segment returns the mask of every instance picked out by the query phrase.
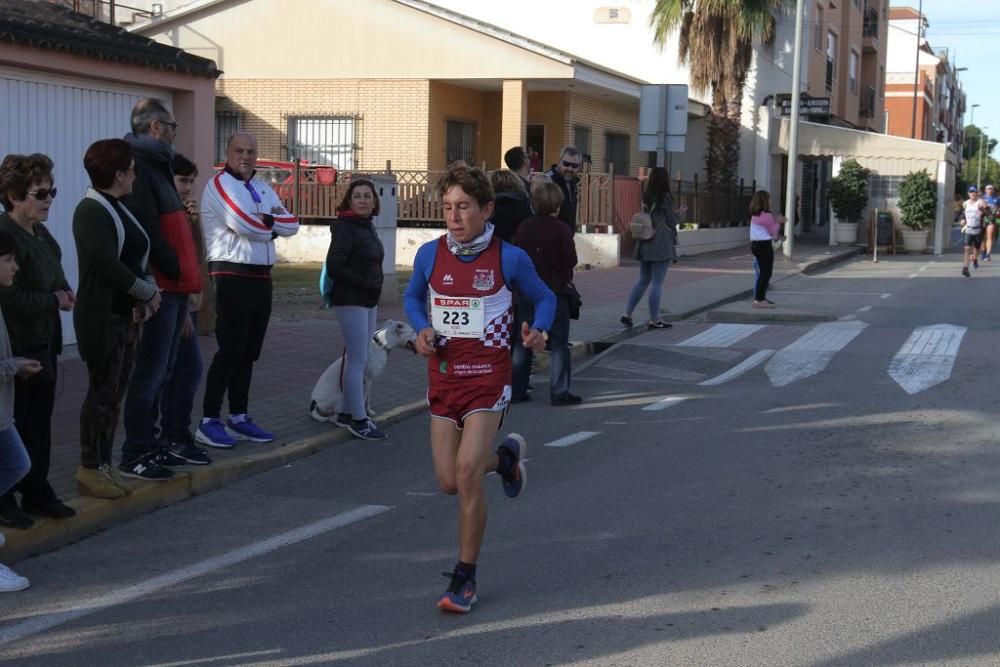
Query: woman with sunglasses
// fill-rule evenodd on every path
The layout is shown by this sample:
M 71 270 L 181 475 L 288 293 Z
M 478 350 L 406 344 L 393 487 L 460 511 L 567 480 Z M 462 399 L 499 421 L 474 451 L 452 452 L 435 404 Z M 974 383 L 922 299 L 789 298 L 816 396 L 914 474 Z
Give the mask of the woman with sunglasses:
M 18 377 L 15 381 L 14 419 L 31 461 L 31 469 L 15 488 L 0 497 L 0 523 L 24 529 L 31 527 L 34 521 L 28 513 L 60 519 L 72 517 L 77 513 L 58 498 L 48 481 L 51 452 L 51 420 L 54 406 L 57 375 L 57 358 L 62 350 L 62 333 L 60 311 L 71 311 L 75 304 L 75 295 L 68 283 L 61 265 L 62 250 L 45 225 L 57 192 L 53 180 L 51 159 L 42 154 L 22 155 L 6 155 L 0 166 L 0 200 L 6 212 L 0 215 L 0 229 L 13 237 L 16 245 L 15 256 L 19 269 L 10 287 L 0 287 L 0 304 L 5 312 L 14 356 L 36 359 L 41 365 L 41 371 L 30 377 Z M 17 504 L 14 491 L 21 493 L 21 506 Z

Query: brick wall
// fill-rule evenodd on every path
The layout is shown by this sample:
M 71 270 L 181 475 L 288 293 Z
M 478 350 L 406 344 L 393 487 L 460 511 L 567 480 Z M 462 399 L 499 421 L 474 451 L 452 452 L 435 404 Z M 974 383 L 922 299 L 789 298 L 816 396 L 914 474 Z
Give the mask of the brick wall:
M 647 162 L 646 154 L 638 152 L 638 123 L 639 117 L 638 100 L 631 104 L 616 104 L 597 98 L 572 93 L 567 95 L 567 107 L 565 131 L 562 144 L 573 144 L 574 125 L 588 126 L 591 130 L 591 141 L 590 154 L 592 158 L 594 171 L 604 171 L 606 167 L 605 142 L 607 132 L 629 135 L 629 175 L 636 175 L 639 167 L 646 166 Z
M 226 98 L 217 100 L 217 111 L 235 111 L 240 113 L 242 129 L 257 135 L 260 157 L 264 159 L 286 159 L 287 119 L 291 116 L 350 116 L 355 118 L 356 168 L 364 170 L 384 169 L 387 160 L 392 160 L 393 169 L 428 169 L 429 82 L 425 80 L 310 80 L 220 79 L 217 83 L 217 94 Z

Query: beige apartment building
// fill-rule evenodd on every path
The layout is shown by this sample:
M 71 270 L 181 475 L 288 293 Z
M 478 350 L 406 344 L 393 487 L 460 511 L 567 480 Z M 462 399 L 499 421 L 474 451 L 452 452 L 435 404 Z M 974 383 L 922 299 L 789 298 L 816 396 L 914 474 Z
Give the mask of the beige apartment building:
M 391 159 L 393 170 L 437 171 L 457 159 L 494 168 L 501 166 L 503 151 L 515 145 L 530 145 L 541 152 L 545 168 L 557 160 L 561 146 L 573 143 L 592 159 L 595 170 L 604 170 L 612 162 L 616 173 L 635 173 L 647 160 L 637 149 L 638 103 L 641 81 L 420 0 L 332 0 L 306 3 L 277 0 L 211 0 L 137 27 L 133 31 L 214 60 L 225 73 L 217 82 L 216 118 L 217 158 L 221 157 L 222 143 L 237 128 L 255 133 L 259 140 L 261 158 L 299 158 L 349 169 L 382 170 Z

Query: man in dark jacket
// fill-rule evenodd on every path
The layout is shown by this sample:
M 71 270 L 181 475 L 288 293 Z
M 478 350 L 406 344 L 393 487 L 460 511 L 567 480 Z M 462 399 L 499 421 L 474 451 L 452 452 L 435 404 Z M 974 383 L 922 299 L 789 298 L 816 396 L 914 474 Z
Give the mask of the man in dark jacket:
M 154 316 L 145 323 L 124 408 L 125 438 L 120 469 L 123 476 L 156 481 L 170 479 L 174 473 L 168 466 L 211 463 L 206 453 L 194 445 L 192 437 L 171 443 L 158 442 L 154 425 L 159 412 L 157 403 L 162 389 L 171 374 L 187 312 L 188 295 L 202 290 L 200 270 L 195 244 L 183 203 L 175 188 L 171 164 L 174 156 L 173 144 L 178 125 L 171 112 L 162 101 L 150 98 L 136 104 L 130 118 L 132 132 L 123 138 L 132 146 L 136 175 L 131 195 L 124 201 L 142 225 L 150 239 L 149 263 L 162 294 L 161 306 Z
M 525 188 L 530 205 L 531 189 L 530 177 L 531 173 L 531 165 L 527 154 L 522 147 L 516 146 L 506 151 L 504 155 L 504 161 L 509 170 L 515 173 L 521 180 Z
M 578 179 L 577 175 L 581 167 L 582 161 L 582 156 L 579 150 L 573 146 L 567 146 L 562 149 L 559 161 L 551 167 L 546 174 L 563 191 L 564 199 L 558 217 L 570 227 L 571 232 L 575 234 L 578 193 Z

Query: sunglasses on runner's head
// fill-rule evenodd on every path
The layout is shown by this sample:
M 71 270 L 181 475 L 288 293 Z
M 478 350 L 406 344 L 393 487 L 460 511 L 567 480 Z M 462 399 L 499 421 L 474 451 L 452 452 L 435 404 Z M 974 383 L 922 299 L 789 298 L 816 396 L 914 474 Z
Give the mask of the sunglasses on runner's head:
M 564 167 L 569 168 L 578 168 L 580 167 L 580 163 L 576 162 L 571 162 L 566 160 L 562 160 L 561 162 Z
M 57 188 L 53 187 L 54 188 L 42 188 L 32 191 L 28 191 L 27 194 L 33 196 L 36 200 L 41 201 L 45 200 L 50 196 L 54 199 L 57 194 Z

